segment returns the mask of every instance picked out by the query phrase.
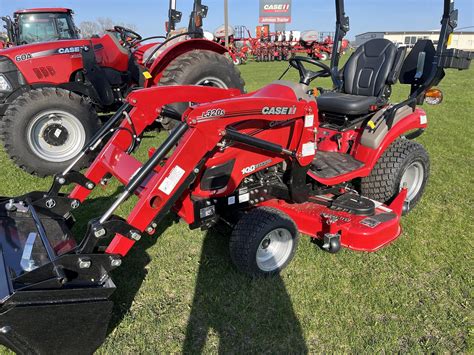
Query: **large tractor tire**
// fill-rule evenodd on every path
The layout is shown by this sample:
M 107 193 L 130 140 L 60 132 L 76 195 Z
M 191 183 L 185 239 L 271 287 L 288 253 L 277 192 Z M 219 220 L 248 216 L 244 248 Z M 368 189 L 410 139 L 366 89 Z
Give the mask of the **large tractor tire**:
M 388 203 L 396 196 L 403 187 L 407 187 L 407 195 L 403 212 L 405 214 L 412 210 L 418 202 L 423 194 L 429 175 L 430 163 L 428 154 L 422 145 L 416 142 L 401 138 L 391 144 L 378 160 L 370 175 L 361 181 L 361 191 L 362 195 L 381 202 Z
M 171 62 L 163 72 L 162 77 L 159 82 L 159 86 L 181 85 L 198 85 L 211 86 L 221 88 L 234 88 L 239 89 L 243 94 L 245 84 L 238 70 L 232 61 L 225 56 L 212 51 L 204 50 L 193 50 L 178 57 Z M 163 118 L 161 122 L 164 129 L 170 130 L 176 125 L 176 121 L 169 118 Z M 171 106 L 174 110 L 181 114 L 188 108 L 189 103 L 176 103 Z
M 18 166 L 28 172 L 42 177 L 59 173 L 67 167 L 99 128 L 99 120 L 93 107 L 87 100 L 81 96 L 66 90 L 57 88 L 42 88 L 25 92 L 10 104 L 5 114 L 0 120 L 0 135 L 2 139 L 7 153 Z M 77 168 L 83 167 L 87 161 L 78 164 Z

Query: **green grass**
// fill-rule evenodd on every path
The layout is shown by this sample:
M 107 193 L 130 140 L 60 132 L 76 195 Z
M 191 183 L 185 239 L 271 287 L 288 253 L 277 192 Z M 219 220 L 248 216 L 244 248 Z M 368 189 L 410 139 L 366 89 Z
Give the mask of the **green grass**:
M 118 287 L 114 295 L 115 307 L 109 335 L 98 353 L 175 353 L 179 352 L 236 353 L 252 352 L 277 353 L 322 352 L 467 352 L 472 352 L 473 220 L 474 191 L 473 148 L 474 70 L 460 72 L 450 70 L 440 86 L 445 94 L 445 103 L 436 107 L 426 107 L 430 128 L 417 140 L 425 145 L 431 156 L 431 176 L 425 195 L 415 210 L 403 219 L 403 235 L 391 245 L 376 253 L 365 253 L 343 250 L 334 256 L 316 248 L 307 237 L 302 238 L 296 257 L 289 267 L 278 278 L 252 280 L 234 270 L 229 257 L 227 235 L 190 231 L 185 223 L 177 223 L 169 218 L 158 237 L 144 237 L 124 260 L 123 265 L 112 274 Z M 0 155 L 0 195 L 18 195 L 31 190 L 47 188 L 51 180 L 32 177 L 16 168 L 2 151 Z M 250 92 L 276 79 L 286 66 L 282 63 L 250 63 L 240 67 Z M 80 227 L 111 202 L 109 195 L 99 189 L 78 216 Z M 397 101 L 406 95 L 407 89 L 397 85 L 393 97 Z M 152 135 L 144 143 L 144 148 L 155 145 L 160 138 Z M 121 209 L 122 214 L 129 212 L 134 202 L 129 200 Z M 316 85 L 328 86 L 326 79 Z M 110 192 L 114 193 L 118 185 L 113 184 Z M 296 79 L 294 72 L 287 77 Z

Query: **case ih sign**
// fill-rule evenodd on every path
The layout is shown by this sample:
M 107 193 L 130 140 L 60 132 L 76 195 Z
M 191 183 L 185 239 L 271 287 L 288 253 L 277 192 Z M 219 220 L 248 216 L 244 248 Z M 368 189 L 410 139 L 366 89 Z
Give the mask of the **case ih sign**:
M 260 10 L 259 23 L 291 23 L 291 0 L 260 0 Z

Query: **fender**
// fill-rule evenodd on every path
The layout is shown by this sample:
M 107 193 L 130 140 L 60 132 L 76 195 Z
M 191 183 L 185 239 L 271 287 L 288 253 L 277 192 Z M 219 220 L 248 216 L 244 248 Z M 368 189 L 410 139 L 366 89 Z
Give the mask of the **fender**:
M 225 47 L 217 43 L 204 39 L 190 39 L 185 41 L 176 43 L 175 45 L 169 47 L 155 59 L 151 66 L 149 71 L 152 77 L 145 82 L 145 87 L 155 86 L 161 78 L 161 75 L 165 68 L 176 58 L 188 52 L 195 50 L 208 50 L 219 54 L 223 54 L 228 52 Z
M 424 110 L 417 108 L 415 111 L 405 116 L 401 116 L 398 121 L 386 132 L 378 145 L 374 147 L 369 147 L 361 143 L 363 141 L 362 137 L 355 145 L 351 154 L 356 159 L 364 163 L 362 167 L 346 174 L 337 176 L 333 178 L 322 178 L 314 174 L 310 170 L 308 173 L 310 176 L 322 184 L 329 185 L 334 185 L 350 181 L 354 179 L 368 176 L 371 172 L 380 157 L 390 144 L 392 144 L 396 139 L 410 131 L 420 129 L 425 129 L 427 126 L 426 114 Z
M 364 169 L 364 173 L 361 177 L 369 175 L 379 158 L 388 147 L 391 144 L 398 138 L 408 132 L 417 129 L 425 129 L 427 126 L 427 117 L 424 110 L 418 108 L 413 112 L 405 117 L 401 117 L 395 125 L 386 132 L 381 142 L 374 147 L 369 147 L 362 143 L 364 138 L 364 134 L 361 139 L 361 144 L 357 145 L 353 154 L 354 158 L 365 163 Z

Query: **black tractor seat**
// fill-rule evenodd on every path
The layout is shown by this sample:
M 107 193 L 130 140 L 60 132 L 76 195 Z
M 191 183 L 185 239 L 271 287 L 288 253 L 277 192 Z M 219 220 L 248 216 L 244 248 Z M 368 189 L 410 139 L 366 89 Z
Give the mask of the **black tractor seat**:
M 374 96 L 369 96 L 353 95 L 336 92 L 327 92 L 317 97 L 318 108 L 320 111 L 336 113 L 346 115 L 360 115 L 367 114 L 372 106 L 377 105 L 378 98 Z
M 397 48 L 392 42 L 386 39 L 372 39 L 357 48 L 348 60 L 343 69 L 342 74 L 342 86 L 338 92 L 328 91 L 324 92 L 317 98 L 318 108 L 320 112 L 327 113 L 332 113 L 340 115 L 345 115 L 355 118 L 365 115 L 373 111 L 373 107 L 379 107 L 388 101 L 391 91 L 389 87 L 397 82 L 406 51 L 406 48 Z

